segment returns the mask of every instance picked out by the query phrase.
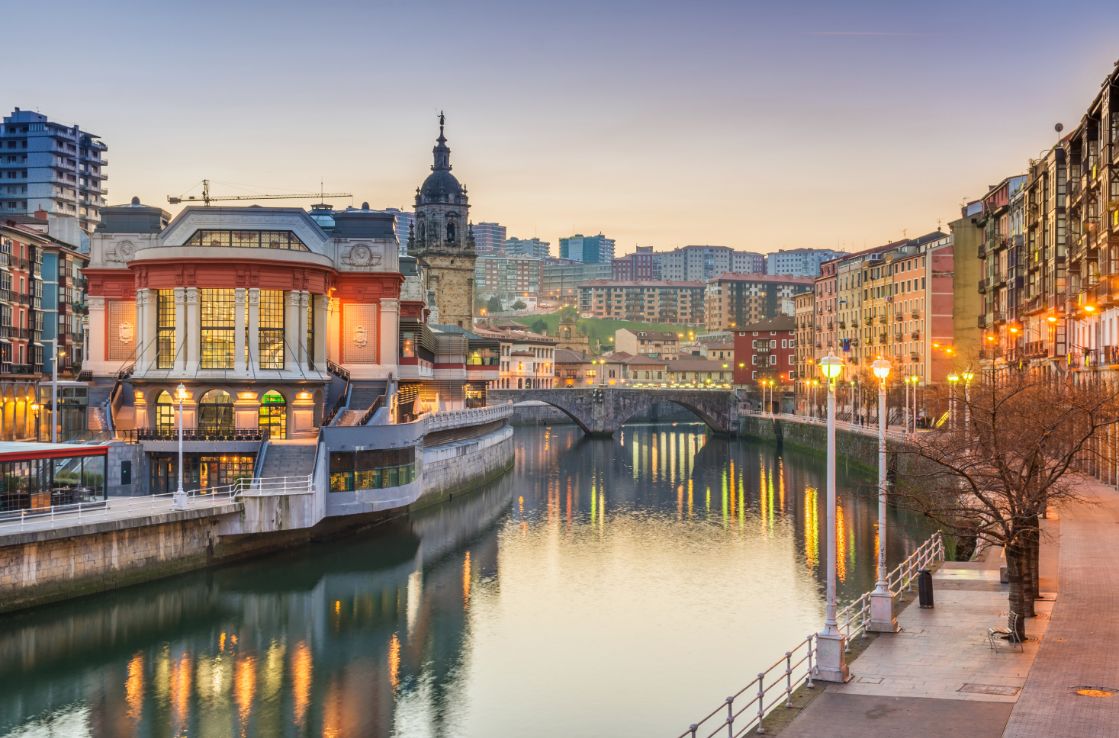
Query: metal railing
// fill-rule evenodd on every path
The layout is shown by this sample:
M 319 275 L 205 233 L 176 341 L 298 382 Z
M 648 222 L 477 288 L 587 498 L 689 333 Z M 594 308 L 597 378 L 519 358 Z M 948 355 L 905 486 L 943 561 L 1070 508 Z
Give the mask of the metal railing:
M 313 484 L 314 474 L 291 477 L 279 477 L 244 479 L 239 480 L 234 486 L 238 486 L 239 490 L 233 493 L 233 497 L 265 497 L 310 494 L 314 492 Z
M 496 421 L 511 417 L 513 410 L 512 403 L 477 408 L 458 410 L 435 413 L 426 416 L 427 428 L 428 432 L 450 429 L 466 425 L 471 425 Z
M 765 733 L 764 719 L 779 704 L 792 708 L 792 695 L 802 685 L 814 688 L 814 665 L 817 653 L 817 634 L 810 634 L 800 641 L 782 657 L 757 674 L 756 678 L 735 693 L 725 698 L 723 703 L 681 733 L 677 738 L 713 738 L 718 735 L 736 738 L 756 729 L 757 734 Z M 890 591 L 895 592 L 911 587 L 919 571 L 933 562 L 944 558 L 944 547 L 941 532 L 937 531 L 889 574 Z M 866 593 L 837 612 L 837 626 L 848 640 L 857 635 L 864 635 L 869 621 L 870 593 Z

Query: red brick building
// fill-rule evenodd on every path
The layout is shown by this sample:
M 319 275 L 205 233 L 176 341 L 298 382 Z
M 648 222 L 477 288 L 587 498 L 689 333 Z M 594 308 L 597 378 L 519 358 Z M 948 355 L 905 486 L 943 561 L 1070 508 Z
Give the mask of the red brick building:
M 779 385 L 793 382 L 796 378 L 796 331 L 795 318 L 788 316 L 780 316 L 746 326 L 734 332 L 734 384 L 739 385 L 752 385 L 763 379 L 774 379 Z

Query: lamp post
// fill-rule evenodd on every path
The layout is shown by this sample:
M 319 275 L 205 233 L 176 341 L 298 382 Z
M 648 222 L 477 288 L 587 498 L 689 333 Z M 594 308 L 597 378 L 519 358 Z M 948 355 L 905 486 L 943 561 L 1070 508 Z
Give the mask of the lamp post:
M 53 343 L 53 352 L 51 390 L 51 443 L 57 443 L 58 427 L 58 373 L 58 363 L 61 358 L 65 357 L 65 351 L 60 351 L 58 347 L 58 340 L 56 336 Z
M 954 372 L 947 375 L 946 379 L 949 383 L 949 416 L 948 420 L 949 430 L 954 430 L 956 425 L 955 396 L 955 389 L 960 377 Z
M 35 428 L 35 441 L 38 442 L 40 438 L 39 414 L 42 406 L 37 402 L 30 404 L 30 409 L 33 415 L 33 421 Z
M 964 432 L 966 436 L 970 431 L 970 383 L 975 376 L 969 367 L 962 372 L 961 377 L 964 383 Z
M 836 382 L 843 368 L 843 360 L 830 353 L 818 362 L 827 384 L 826 481 L 827 526 L 826 545 L 826 603 L 824 627 L 817 637 L 816 678 L 826 681 L 845 682 L 850 678 L 845 657 L 846 639 L 837 627 L 836 612 L 836 568 L 837 560 L 836 537 L 836 464 L 835 409 L 835 392 Z
M 918 389 L 920 378 L 918 375 L 911 375 L 910 380 L 911 378 L 913 386 L 912 395 L 912 407 L 913 433 L 916 436 L 918 412 Z
M 909 390 L 911 382 L 910 380 L 910 376 L 903 377 L 903 382 L 905 386 L 905 399 L 903 415 L 904 423 L 904 432 L 907 437 L 910 433 L 909 412 L 910 395 Z
M 180 382 L 176 390 L 176 397 L 178 401 L 178 485 L 173 497 L 173 510 L 185 510 L 187 506 L 187 496 L 184 488 L 183 445 L 184 438 L 183 423 L 183 404 L 187 394 L 186 386 Z
M 871 595 L 870 622 L 867 629 L 876 632 L 897 632 L 898 628 L 894 612 L 893 595 L 888 587 L 886 561 L 887 523 L 887 479 L 886 446 L 887 380 L 891 370 L 891 363 L 882 357 L 872 363 L 873 374 L 879 379 L 878 400 L 878 545 L 877 580 L 875 588 Z

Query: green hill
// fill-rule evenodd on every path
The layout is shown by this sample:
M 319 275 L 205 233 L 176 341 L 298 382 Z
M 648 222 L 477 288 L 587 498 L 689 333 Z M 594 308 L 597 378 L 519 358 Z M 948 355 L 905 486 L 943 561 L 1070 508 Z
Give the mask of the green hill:
M 593 318 L 579 318 L 576 325 L 589 339 L 592 351 L 599 350 L 605 344 L 608 350 L 613 344 L 615 331 L 619 329 L 654 331 L 669 331 L 689 337 L 697 333 L 697 327 L 671 324 L 653 323 L 645 323 L 621 320 Z M 544 332 L 551 336 L 557 335 L 562 312 L 519 317 L 514 319 L 528 327 L 539 326 L 540 321 L 545 325 Z

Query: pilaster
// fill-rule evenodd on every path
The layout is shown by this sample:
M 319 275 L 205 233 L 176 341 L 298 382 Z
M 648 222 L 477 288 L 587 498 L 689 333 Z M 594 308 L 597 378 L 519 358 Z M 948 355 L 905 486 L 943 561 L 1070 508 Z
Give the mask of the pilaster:
M 181 374 L 185 371 L 187 363 L 187 288 L 178 287 L 174 289 L 175 313 L 175 349 L 174 370 L 175 374 Z
M 242 376 L 247 373 L 246 360 L 246 288 L 234 288 L 234 322 L 235 336 L 234 369 L 235 375 Z
M 260 290 L 256 288 L 249 288 L 247 296 L 248 300 L 248 350 L 249 354 L 248 358 L 250 373 L 255 375 L 260 363 L 259 336 L 259 316 Z
M 299 291 L 289 291 L 284 294 L 285 309 L 284 314 L 284 350 L 285 360 L 284 365 L 286 371 L 298 371 L 299 367 L 300 352 L 299 348 L 302 342 L 300 338 L 300 315 L 299 310 L 301 302 Z
M 327 326 L 329 298 L 325 295 L 320 295 L 313 298 L 314 322 L 314 335 L 315 349 L 314 353 L 315 361 L 315 371 L 326 373 L 328 353 L 327 340 L 328 330 Z
M 200 356 L 200 301 L 199 288 L 189 286 L 186 290 L 186 353 L 185 372 L 194 374 L 199 370 Z
M 379 331 L 380 339 L 378 362 L 395 375 L 398 363 L 400 312 L 399 300 L 392 298 L 384 298 L 380 300 L 379 321 Z
M 88 323 L 88 349 L 87 358 L 89 362 L 95 365 L 106 361 L 106 323 L 107 319 L 105 299 L 100 296 L 87 296 L 87 304 L 89 312 Z

